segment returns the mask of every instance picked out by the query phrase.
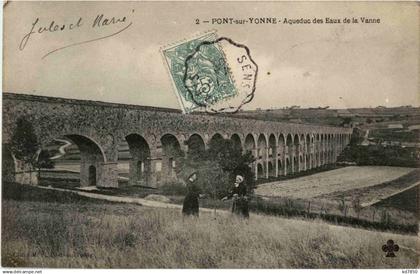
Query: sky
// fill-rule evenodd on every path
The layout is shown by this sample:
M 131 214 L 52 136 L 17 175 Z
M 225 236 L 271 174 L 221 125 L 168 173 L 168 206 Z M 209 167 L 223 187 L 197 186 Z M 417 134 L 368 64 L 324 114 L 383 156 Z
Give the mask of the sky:
M 160 50 L 168 45 L 194 37 L 206 31 L 215 30 L 219 36 L 225 36 L 247 46 L 259 69 L 254 98 L 244 109 L 267 108 L 282 108 L 288 106 L 345 108 L 385 106 L 420 105 L 420 95 L 418 90 L 419 64 L 419 11 L 417 3 L 399 2 L 340 2 L 147 2 L 9 2 L 4 9 L 4 28 L 3 91 L 9 92 L 161 107 L 180 108 L 168 71 Z M 273 17 L 280 21 L 276 24 L 216 25 L 202 23 L 202 21 L 225 17 L 240 19 Z M 327 17 L 340 19 L 353 17 L 359 19 L 359 24 L 283 24 L 284 19 L 324 19 Z M 105 18 L 125 18 L 124 22 L 92 27 L 95 18 L 102 13 Z M 49 28 L 51 21 L 65 26 L 63 30 L 36 32 L 42 26 Z M 360 23 L 360 17 L 381 19 L 379 24 Z M 22 44 L 35 22 L 35 33 L 30 34 L 23 50 Z M 82 25 L 69 30 L 70 24 L 76 25 L 80 17 Z M 102 37 L 106 38 L 87 43 L 80 43 Z

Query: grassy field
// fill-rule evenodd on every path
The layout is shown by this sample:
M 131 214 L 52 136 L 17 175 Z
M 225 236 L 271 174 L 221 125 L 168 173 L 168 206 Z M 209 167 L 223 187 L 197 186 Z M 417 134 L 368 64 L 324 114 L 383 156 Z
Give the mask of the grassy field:
M 400 191 L 411 187 L 420 181 L 420 169 L 414 169 L 414 170 L 396 179 L 388 181 L 385 181 L 380 184 L 373 185 L 356 189 L 346 190 L 342 190 L 335 192 L 316 197 L 319 198 L 323 198 L 331 200 L 336 200 L 343 199 L 347 201 L 351 201 L 355 196 L 359 199 L 361 203 L 367 203 L 385 199 Z M 397 208 L 401 208 L 398 205 Z M 416 199 L 413 200 L 416 202 Z
M 420 200 L 419 202 L 420 194 L 420 185 L 409 189 L 405 191 L 393 196 L 383 200 L 373 206 L 380 208 L 382 207 L 391 208 L 395 208 L 411 212 L 416 213 L 418 219 L 420 216 Z
M 339 191 L 352 191 L 356 189 L 378 185 L 388 181 L 394 180 L 414 170 L 413 168 L 382 166 L 354 166 L 318 173 L 305 177 L 278 182 L 259 185 L 255 192 L 259 195 L 268 196 L 275 196 L 307 199 Z
M 409 142 L 415 142 L 413 143 L 419 142 L 419 131 L 417 130 L 410 131 L 406 129 L 393 129 L 385 128 L 381 129 L 375 128 L 377 129 L 371 129 L 370 132 L 369 137 L 386 141 Z
M 402 194 L 393 199 L 388 199 L 387 203 L 378 203 L 380 199 L 385 199 L 399 191 L 407 188 L 418 182 L 420 173 L 419 169 L 399 167 L 367 166 L 353 166 L 320 173 L 302 178 L 262 185 L 258 186 L 256 193 L 280 204 L 287 204 L 288 200 L 292 200 L 294 206 L 303 209 L 310 207 L 311 212 L 321 213 L 325 210 L 330 215 L 334 215 L 354 218 L 375 223 L 403 225 L 412 226 L 411 232 L 417 231 L 418 218 L 417 197 L 407 203 Z
M 418 263 L 415 251 L 417 238 L 413 236 L 407 236 L 329 225 L 320 221 L 305 221 L 297 219 L 289 219 L 252 214 L 249 221 L 235 218 L 228 214 L 222 214 L 215 217 L 211 214 L 201 214 L 199 218 L 183 218 L 178 210 L 150 208 L 126 204 L 106 203 L 73 196 L 65 200 L 60 197 L 69 194 L 59 193 L 43 202 L 44 194 L 40 191 L 37 195 L 25 195 L 12 199 L 3 199 L 2 225 L 2 265 L 6 267 L 16 266 L 35 267 L 125 268 L 334 268 L 414 268 Z M 401 248 L 396 258 L 385 258 L 381 247 L 389 239 L 393 239 Z
M 418 221 L 417 207 L 413 210 L 407 210 L 401 206 L 409 203 L 392 199 L 391 203 L 396 201 L 400 205 L 392 206 L 389 202 L 387 206 L 378 205 L 374 207 L 368 206 L 392 194 L 417 182 L 420 174 L 418 169 L 395 167 L 346 167 L 278 182 L 260 185 L 257 190 L 257 194 L 266 193 L 263 198 L 252 195 L 249 208 L 253 211 L 271 215 L 314 217 L 321 218 L 330 222 L 376 229 L 389 229 L 403 233 L 416 233 Z M 83 191 L 113 196 L 144 198 L 148 199 L 147 195 L 156 194 L 172 203 L 182 205 L 186 192 L 185 185 L 177 183 L 168 183 L 157 189 L 153 189 L 130 185 L 121 186 L 117 189 L 92 189 Z M 199 200 L 202 207 L 230 210 L 231 202 L 224 202 L 207 197 Z M 43 179 L 41 184 L 59 187 L 70 186 L 69 182 Z M 358 211 L 357 203 L 363 206 Z M 418 201 L 415 196 L 414 204 Z M 386 181 L 395 178 L 394 180 Z

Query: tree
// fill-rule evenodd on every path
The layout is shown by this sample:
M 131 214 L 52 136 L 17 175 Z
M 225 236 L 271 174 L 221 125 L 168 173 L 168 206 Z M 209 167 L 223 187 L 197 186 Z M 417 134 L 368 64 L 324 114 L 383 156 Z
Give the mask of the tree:
M 353 131 L 351 136 L 350 143 L 349 145 L 352 146 L 361 144 L 364 139 L 365 133 L 362 129 L 355 127 L 354 129 L 353 127 Z
M 252 170 L 251 171 L 250 165 L 255 159 L 249 151 L 244 154 L 241 147 L 235 144 L 232 140 L 228 139 L 224 139 L 222 140 L 217 140 L 210 142 L 208 152 L 208 157 L 210 161 L 218 163 L 219 167 L 229 176 L 228 180 L 229 180 L 228 188 L 223 190 L 223 196 L 232 188 L 231 183 L 234 182 L 236 174 L 242 175 L 244 178 L 249 192 L 254 188 L 255 182 Z
M 341 123 L 340 126 L 350 125 L 352 121 L 352 118 L 350 117 L 344 117 L 344 118 Z
M 22 161 L 25 165 L 29 167 L 30 177 L 30 183 L 32 183 L 32 169 L 35 165 L 37 158 L 39 149 L 39 145 L 38 140 L 33 127 L 31 123 L 23 117 L 19 117 L 17 121 L 16 127 L 12 136 L 10 146 L 11 152 L 17 160 Z
M 10 147 L 13 154 L 17 159 L 25 162 L 26 163 L 32 163 L 36 156 L 39 146 L 38 140 L 33 128 L 32 124 L 24 118 L 18 118 L 16 127 L 14 132 L 12 136 Z
M 48 169 L 54 168 L 55 164 L 54 161 L 51 160 L 51 156 L 52 156 L 48 150 L 41 150 L 34 165 L 35 169 L 36 167 L 38 171 L 38 177 L 39 179 L 41 175 L 40 170 L 41 172 L 41 168 L 50 168 Z
M 253 174 L 249 165 L 255 160 L 250 152 L 243 154 L 241 147 L 236 145 L 233 141 L 224 139 L 218 139 L 210 142 L 208 150 L 190 150 L 187 154 L 185 158 L 181 159 L 180 165 L 177 168 L 177 173 L 185 177 L 194 171 L 198 173 L 201 191 L 214 199 L 219 199 L 227 195 L 232 188 L 236 174 L 242 175 L 249 190 L 253 189 L 255 183 Z

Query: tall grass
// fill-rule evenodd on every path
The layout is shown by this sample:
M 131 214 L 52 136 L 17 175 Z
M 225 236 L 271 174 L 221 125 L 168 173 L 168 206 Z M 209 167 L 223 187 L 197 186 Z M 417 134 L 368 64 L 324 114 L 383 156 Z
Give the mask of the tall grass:
M 319 221 L 308 222 L 296 219 L 286 219 L 253 214 L 249 220 L 240 219 L 227 214 L 222 214 L 218 216 L 202 213 L 199 218 L 183 218 L 179 211 L 166 209 L 143 208 L 139 206 L 124 204 L 103 204 L 72 202 L 66 203 L 30 201 L 3 200 L 2 245 L 2 266 L 105 268 L 349 268 L 414 268 L 417 263 L 417 255 L 412 251 L 402 248 L 397 254 L 397 258 L 385 258 L 381 247 L 391 237 L 398 245 L 416 249 L 416 237 L 390 234 L 328 225 Z

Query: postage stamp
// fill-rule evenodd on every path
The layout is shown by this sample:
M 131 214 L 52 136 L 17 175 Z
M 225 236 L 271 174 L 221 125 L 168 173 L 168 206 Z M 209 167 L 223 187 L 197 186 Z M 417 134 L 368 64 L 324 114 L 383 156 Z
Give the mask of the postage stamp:
M 218 38 L 215 32 L 210 32 L 196 38 L 185 41 L 168 47 L 162 50 L 163 55 L 176 93 L 185 114 L 196 110 L 205 111 L 209 113 L 230 112 L 236 112 L 245 104 L 251 101 L 254 95 L 256 83 L 258 67 L 251 57 L 249 49 L 245 46 L 235 42 L 231 38 L 222 37 Z

